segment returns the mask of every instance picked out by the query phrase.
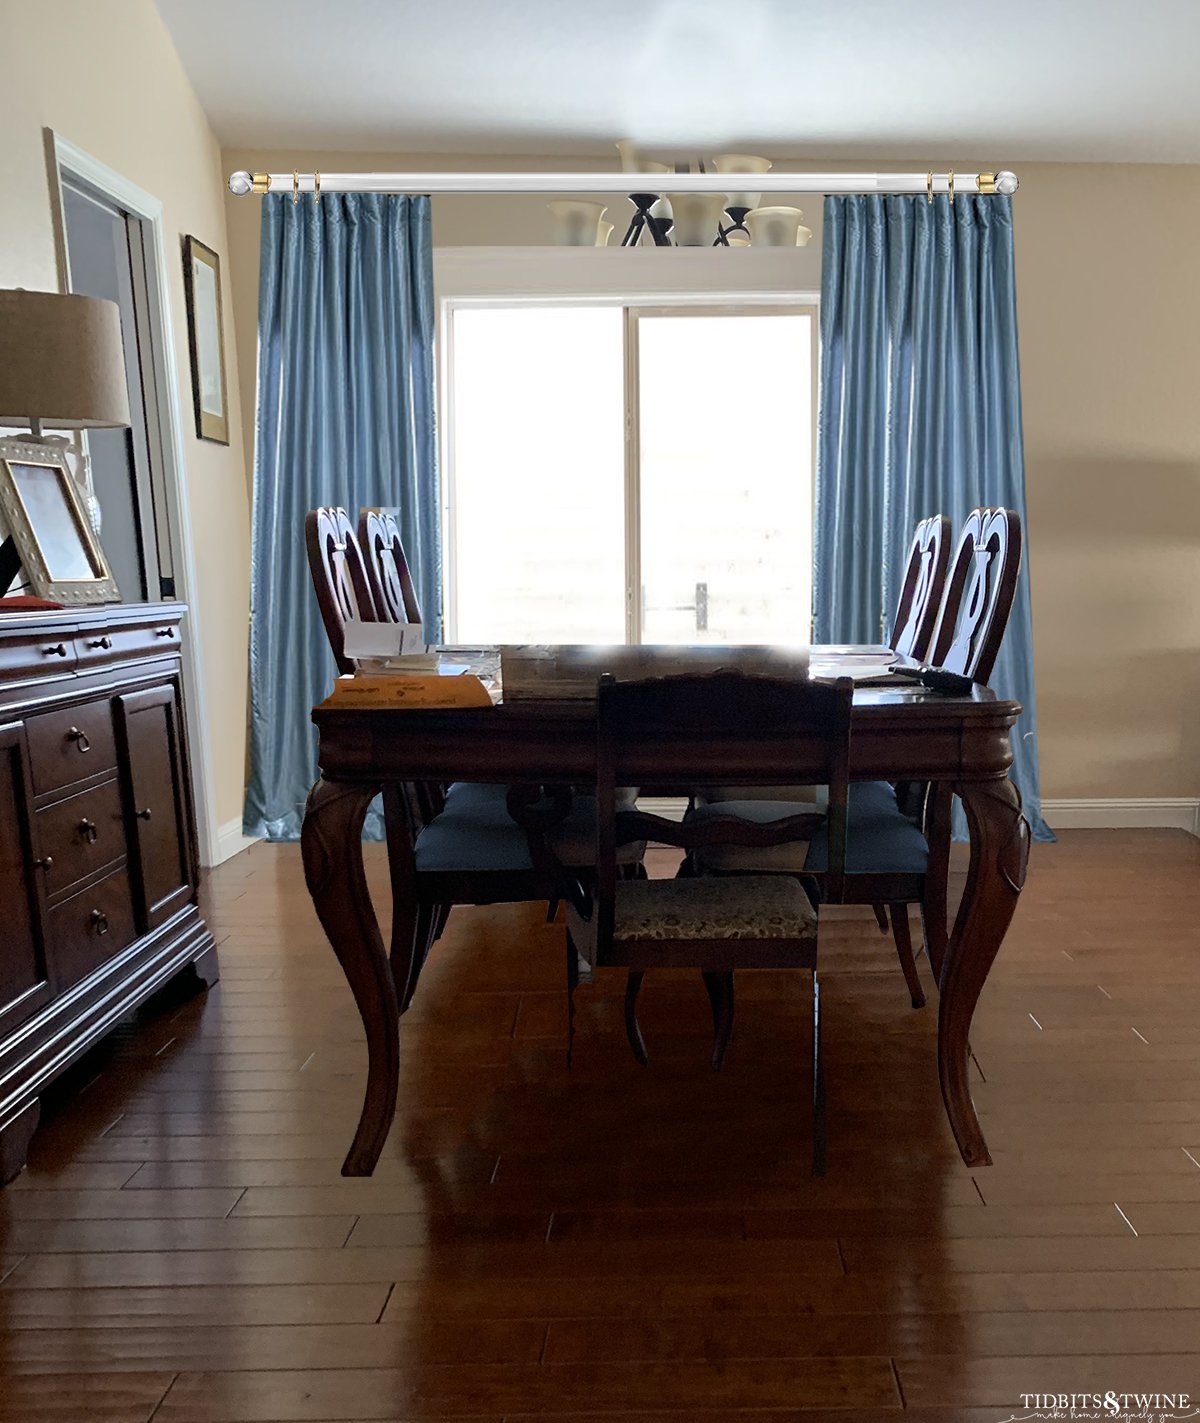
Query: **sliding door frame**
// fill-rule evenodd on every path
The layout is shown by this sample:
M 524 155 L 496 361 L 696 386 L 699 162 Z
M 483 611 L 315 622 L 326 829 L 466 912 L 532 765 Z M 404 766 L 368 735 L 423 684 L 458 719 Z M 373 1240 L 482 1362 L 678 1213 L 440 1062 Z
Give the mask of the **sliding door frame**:
M 668 249 L 525 248 L 447 248 L 435 253 L 435 287 L 438 297 L 438 396 L 443 548 L 443 614 L 447 640 L 457 638 L 457 552 L 455 527 L 453 333 L 455 312 L 464 309 L 614 305 L 624 309 L 625 447 L 625 626 L 627 642 L 639 641 L 642 621 L 641 591 L 637 321 L 639 314 L 753 315 L 804 314 L 812 316 L 812 460 L 815 474 L 817 393 L 819 368 L 819 251 L 812 249 Z

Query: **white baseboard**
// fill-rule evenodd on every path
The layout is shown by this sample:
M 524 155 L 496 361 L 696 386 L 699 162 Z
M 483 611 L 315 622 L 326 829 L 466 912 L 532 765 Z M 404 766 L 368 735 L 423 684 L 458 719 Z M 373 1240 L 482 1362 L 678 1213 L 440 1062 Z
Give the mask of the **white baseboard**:
M 226 822 L 218 828 L 216 847 L 216 857 L 211 868 L 222 863 L 258 842 L 258 837 L 246 836 L 243 832 L 241 817 Z
M 1042 813 L 1052 830 L 1115 828 L 1164 828 L 1181 829 L 1193 835 L 1200 835 L 1200 798 L 1109 798 L 1047 799 L 1042 801 Z

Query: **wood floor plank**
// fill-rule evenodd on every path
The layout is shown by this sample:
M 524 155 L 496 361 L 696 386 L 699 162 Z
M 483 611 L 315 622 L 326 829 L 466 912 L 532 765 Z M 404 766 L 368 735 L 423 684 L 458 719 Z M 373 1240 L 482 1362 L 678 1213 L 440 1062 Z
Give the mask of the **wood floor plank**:
M 19 1221 L 43 1221 L 144 1219 L 173 1220 L 191 1218 L 224 1218 L 235 1207 L 242 1193 L 237 1187 L 219 1189 L 175 1190 L 148 1190 L 136 1194 L 118 1189 L 74 1190 L 65 1189 L 40 1193 L 29 1191 L 0 1194 L 0 1229 Z
M 148 1423 L 174 1379 L 172 1372 L 150 1371 L 116 1375 L 63 1373 L 52 1378 L 6 1376 L 0 1396 L 0 1423 Z
M 175 1284 L 147 1287 L 22 1289 L 19 1285 L 5 1292 L 2 1303 L 6 1330 L 63 1330 L 102 1327 L 110 1329 L 154 1325 L 187 1328 L 226 1326 L 374 1323 L 380 1318 L 392 1292 L 391 1282 L 262 1286 L 236 1284 L 209 1287 Z
M 276 1249 L 284 1251 L 340 1247 L 354 1226 L 354 1216 L 322 1218 L 207 1219 L 27 1220 L 5 1225 L 6 1240 L 12 1249 L 40 1255 L 63 1253 L 236 1251 Z
M 155 1423 L 256 1423 L 260 1420 L 367 1420 L 474 1413 L 496 1416 L 557 1410 L 619 1415 L 631 1405 L 683 1414 L 702 1406 L 750 1409 L 778 1408 L 889 1407 L 899 1402 L 889 1359 L 805 1359 L 803 1369 L 787 1363 L 755 1361 L 753 1365 L 669 1364 L 607 1364 L 603 1366 L 432 1366 L 413 1371 L 353 1370 L 253 1373 L 181 1373 L 160 1409 Z
M 426 1320 L 412 1317 L 384 1324 L 211 1325 L 201 1330 L 142 1325 L 122 1328 L 91 1327 L 62 1331 L 18 1331 L 4 1343 L 5 1370 L 11 1374 L 95 1373 L 144 1370 L 147 1360 L 169 1360 L 176 1369 L 231 1371 L 243 1370 L 418 1369 L 439 1365 L 538 1364 L 547 1328 L 541 1321 Z

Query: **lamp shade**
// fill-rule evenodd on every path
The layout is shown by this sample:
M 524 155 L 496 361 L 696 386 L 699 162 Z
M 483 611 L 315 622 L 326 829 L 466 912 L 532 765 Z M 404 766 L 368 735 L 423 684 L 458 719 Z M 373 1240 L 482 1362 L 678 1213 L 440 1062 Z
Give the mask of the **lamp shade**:
M 0 426 L 44 426 L 51 429 L 129 426 L 130 419 L 119 309 L 114 302 L 80 295 L 0 289 Z

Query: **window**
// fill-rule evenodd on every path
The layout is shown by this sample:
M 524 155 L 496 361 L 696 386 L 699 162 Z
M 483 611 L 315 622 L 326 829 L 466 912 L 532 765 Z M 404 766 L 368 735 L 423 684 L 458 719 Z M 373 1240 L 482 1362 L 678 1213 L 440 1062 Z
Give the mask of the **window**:
M 814 309 L 798 307 L 729 307 L 526 304 L 451 306 L 447 360 L 446 637 L 460 643 L 532 642 L 781 643 L 808 641 L 811 624 L 811 590 Z

